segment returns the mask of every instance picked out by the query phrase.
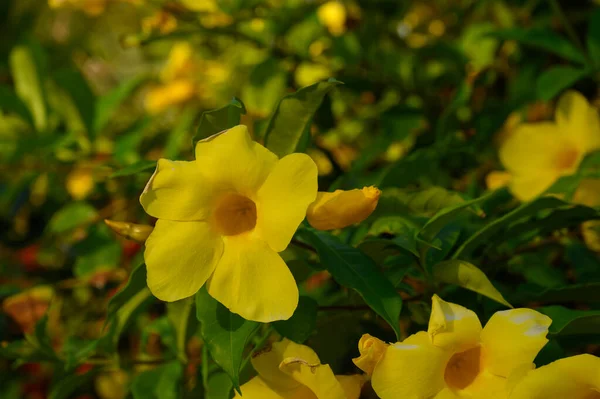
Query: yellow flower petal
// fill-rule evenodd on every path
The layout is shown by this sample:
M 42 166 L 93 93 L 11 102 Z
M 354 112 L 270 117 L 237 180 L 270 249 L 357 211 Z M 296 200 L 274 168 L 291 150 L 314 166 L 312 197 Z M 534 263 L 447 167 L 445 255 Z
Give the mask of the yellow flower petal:
M 285 156 L 275 166 L 258 192 L 256 200 L 258 211 L 257 228 L 258 232 L 274 251 L 281 252 L 287 247 L 299 225 L 305 217 L 308 206 L 315 200 L 317 193 L 317 168 L 314 162 L 308 155 L 295 153 Z
M 214 182 L 223 190 L 230 190 L 252 199 L 256 192 L 265 181 L 277 162 L 277 156 L 261 145 L 252 140 L 246 126 L 238 125 L 228 130 L 198 142 L 195 149 L 196 161 L 200 169 L 207 180 Z
M 371 186 L 347 191 L 341 190 L 337 190 L 333 193 L 327 192 L 319 192 L 316 200 L 309 207 L 307 213 L 307 221 L 315 228 L 321 230 L 329 230 L 341 228 L 364 221 L 375 209 L 381 193 L 377 188 Z
M 481 324 L 477 316 L 474 312 L 459 305 L 443 301 L 439 296 L 434 295 L 432 299 L 432 310 L 429 322 L 428 332 L 432 343 L 436 346 L 454 352 L 461 352 L 478 345 L 482 328 Z
M 156 169 L 140 197 L 140 202 L 146 213 L 156 218 L 181 221 L 204 220 L 209 216 L 211 211 L 210 207 L 213 200 L 214 191 L 207 187 L 208 183 L 202 176 L 200 169 L 195 161 L 190 162 L 182 161 L 172 161 L 164 159 L 159 159 Z
M 365 376 L 363 375 L 338 375 L 336 377 L 342 388 L 344 392 L 347 399 L 359 399 L 361 393 L 362 387 L 366 381 Z
M 522 380 L 517 383 L 509 397 L 511 399 L 600 399 L 600 358 L 588 354 L 584 354 L 559 360 L 529 372 Z
M 247 234 L 237 236 L 224 237 L 224 248 L 223 255 L 207 286 L 209 294 L 233 312 L 238 314 L 246 319 L 265 323 L 278 320 L 286 320 L 292 315 L 297 306 L 299 298 L 297 285 L 289 269 L 280 256 L 269 247 L 264 241 L 252 238 Z
M 300 383 L 279 369 L 279 366 L 284 359 L 289 358 L 295 358 L 302 359 L 308 363 L 313 364 L 320 364 L 320 360 L 315 352 L 307 346 L 297 344 L 284 337 L 282 341 L 273 343 L 269 348 L 263 350 L 256 356 L 251 359 L 252 365 L 259 375 L 269 386 L 284 390 L 290 390 L 301 385 Z
M 223 243 L 221 238 L 212 231 L 208 223 L 202 222 L 179 222 L 159 219 L 154 229 L 146 241 L 146 248 L 144 254 L 147 270 L 147 283 L 153 295 L 164 301 L 174 301 L 188 297 L 196 293 L 207 280 L 215 268 L 223 252 Z
M 459 399 L 460 397 L 454 391 L 449 388 L 445 388 L 432 398 L 434 399 Z
M 593 151 L 600 148 L 600 120 L 597 110 L 589 104 L 585 97 L 578 92 L 574 91 L 568 91 L 560 97 L 556 107 L 555 116 L 558 125 L 570 138 L 576 142 L 581 152 L 585 153 Z
M 521 201 L 528 201 L 533 199 L 541 194 L 549 188 L 557 180 L 557 175 L 551 171 L 541 171 L 538 173 L 534 173 L 527 175 L 513 176 L 508 186 L 513 195 Z
M 461 396 L 476 399 L 507 399 L 507 379 L 503 377 L 500 377 L 491 373 L 487 370 L 481 370 L 473 382 L 461 392 Z
M 487 369 L 492 373 L 502 377 L 507 377 L 518 367 L 532 363 L 537 354 L 548 341 L 546 337 L 551 322 L 550 318 L 534 310 L 522 308 L 496 312 L 490 319 L 481 333 L 481 339 L 484 350 L 484 355 Z
M 254 377 L 246 383 L 241 386 L 240 388 L 242 395 L 236 392 L 235 398 L 252 399 L 302 399 L 297 394 L 299 389 L 293 389 L 289 391 L 282 391 L 276 390 L 271 387 L 260 377 Z
M 393 344 L 388 347 L 384 356 L 374 369 L 372 380 L 372 385 L 378 396 L 382 399 L 411 399 L 432 398 L 445 388 L 444 371 L 451 354 L 429 343 L 421 344 L 412 344 L 408 339 L 401 343 Z M 426 334 L 421 334 L 416 340 L 423 341 L 423 336 L 427 338 Z
M 572 148 L 575 151 L 574 143 L 569 140 L 567 136 L 563 134 L 556 124 L 548 122 L 531 124 L 525 124 L 518 126 L 510 137 L 506 139 L 499 151 L 500 160 L 506 168 L 516 176 L 531 176 L 531 174 L 551 170 L 558 170 L 557 162 L 566 149 Z M 561 163 L 565 164 L 570 160 L 566 159 Z M 573 159 L 572 162 L 577 161 Z
M 344 390 L 331 369 L 330 366 L 317 363 L 311 363 L 303 359 L 295 357 L 288 357 L 282 361 L 279 368 L 304 386 L 309 388 L 315 395 L 317 399 L 347 399 Z
M 374 369 L 377 363 L 380 361 L 389 345 L 382 341 L 368 334 L 364 334 L 361 338 L 358 345 L 360 354 L 360 357 L 353 359 L 354 364 L 362 370 L 368 375 L 372 375 Z

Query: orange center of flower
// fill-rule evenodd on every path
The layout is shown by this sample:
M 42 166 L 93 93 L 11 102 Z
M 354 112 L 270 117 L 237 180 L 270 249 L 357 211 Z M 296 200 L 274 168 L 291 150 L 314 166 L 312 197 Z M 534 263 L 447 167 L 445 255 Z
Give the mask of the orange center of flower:
M 257 217 L 257 212 L 255 203 L 247 197 L 237 194 L 228 194 L 219 200 L 214 213 L 214 219 L 218 230 L 224 235 L 228 236 L 237 235 L 251 230 L 255 228 Z
M 584 399 L 600 399 L 600 391 L 598 391 L 594 389 L 592 389 L 590 393 L 583 398 Z
M 445 372 L 445 380 L 448 386 L 455 389 L 464 389 L 470 385 L 476 378 L 479 374 L 481 369 L 481 347 L 477 345 L 477 347 L 461 352 L 454 354 L 447 364 Z
M 557 154 L 556 165 L 561 170 L 569 170 L 575 167 L 577 162 L 579 158 L 579 151 L 574 148 L 565 148 L 564 150 Z

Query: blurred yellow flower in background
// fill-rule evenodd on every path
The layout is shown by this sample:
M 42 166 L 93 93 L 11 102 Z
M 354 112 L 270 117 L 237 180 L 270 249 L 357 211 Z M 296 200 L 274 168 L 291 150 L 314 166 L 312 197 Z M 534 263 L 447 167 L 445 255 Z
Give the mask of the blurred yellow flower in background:
M 346 22 L 347 14 L 345 6 L 340 1 L 330 1 L 318 7 L 317 14 L 319 20 L 329 31 L 333 36 L 341 36 L 346 30 Z
M 208 100 L 214 97 L 218 87 L 226 82 L 229 76 L 229 71 L 224 65 L 214 61 L 199 59 L 194 53 L 192 46 L 187 42 L 180 42 L 173 45 L 166 63 L 159 76 L 160 83 L 150 88 L 145 98 L 147 111 L 153 114 L 160 113 L 170 106 L 184 103 L 193 99 Z
M 375 209 L 378 203 L 381 191 L 375 187 L 371 186 L 361 189 L 347 190 L 337 190 L 333 192 L 318 192 L 316 201 L 309 206 L 307 213 L 307 220 L 312 227 L 321 230 L 330 230 L 342 228 L 361 222 L 367 218 Z
M 510 395 L 510 399 L 600 399 L 600 358 L 587 354 L 564 358 L 534 370 L 528 371 L 524 376 L 520 376 Z
M 499 155 L 502 163 L 511 175 L 508 185 L 513 194 L 522 201 L 531 200 L 545 191 L 561 176 L 573 174 L 586 154 L 600 149 L 600 119 L 597 112 L 579 92 L 569 91 L 559 99 L 555 113 L 555 122 L 524 123 L 518 126 L 515 130 L 502 144 Z M 595 192 L 593 197 L 600 197 L 600 192 Z
M 76 167 L 67 175 L 66 182 L 66 188 L 69 194 L 76 200 L 80 200 L 86 198 L 93 190 L 95 186 L 95 180 L 92 169 L 89 167 Z
M 253 399 L 358 399 L 365 379 L 363 375 L 335 376 L 329 365 L 323 365 L 315 352 L 307 346 L 297 344 L 287 339 L 274 343 L 269 348 L 262 351 L 251 360 L 252 364 L 258 375 L 240 387 L 242 395 L 236 394 L 236 398 Z
M 195 149 L 196 160 L 191 162 L 160 159 L 156 169 L 139 200 L 148 214 L 159 219 L 146 242 L 145 258 L 148 275 L 148 285 L 153 294 L 161 300 L 174 301 L 193 295 L 206 283 L 209 294 L 235 313 L 249 320 L 267 322 L 289 318 L 297 307 L 298 289 L 293 276 L 278 253 L 286 248 L 317 194 L 317 167 L 309 156 L 302 154 L 290 154 L 280 159 L 274 154 L 251 139 L 246 126 L 240 125 L 198 142 Z
M 372 362 L 359 361 L 372 351 L 373 345 L 358 345 L 362 355 L 355 363 L 365 371 L 372 371 L 372 386 L 381 399 L 456 398 L 490 399 L 507 397 L 507 381 L 512 372 L 518 369 L 534 367 L 533 360 L 547 341 L 546 336 L 551 319 L 531 309 L 514 309 L 496 312 L 483 329 L 475 312 L 458 305 L 446 302 L 434 294 L 428 331 L 415 333 L 403 341 L 387 346 L 383 355 L 373 368 Z M 375 348 L 382 348 L 382 343 L 375 343 Z M 374 355 L 375 360 L 380 356 Z

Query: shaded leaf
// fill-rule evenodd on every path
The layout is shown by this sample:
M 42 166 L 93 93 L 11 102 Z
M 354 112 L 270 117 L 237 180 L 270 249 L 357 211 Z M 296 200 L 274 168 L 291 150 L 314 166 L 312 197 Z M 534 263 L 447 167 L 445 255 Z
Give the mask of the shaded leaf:
M 596 8 L 588 22 L 587 43 L 587 47 L 590 58 L 594 61 L 596 65 L 600 65 L 600 9 Z
M 225 130 L 240 124 L 241 115 L 246 114 L 246 110 L 244 105 L 241 100 L 234 98 L 224 106 L 217 109 L 203 112 L 197 129 L 192 141 L 194 148 L 198 141 L 205 139 L 224 130 Z
M 140 76 L 135 77 L 135 78 L 125 81 L 108 93 L 97 99 L 94 114 L 94 127 L 93 131 L 97 133 L 104 129 L 117 110 L 122 104 L 147 78 Z
M 177 399 L 181 397 L 183 370 L 183 366 L 178 362 L 170 362 L 150 370 L 144 371 L 137 375 L 134 379 L 131 385 L 131 392 L 134 399 Z
M 77 227 L 83 224 L 92 222 L 97 216 L 97 211 L 93 206 L 86 202 L 72 202 L 62 208 L 54 214 L 48 224 L 47 228 L 50 233 L 60 234 Z
M 343 83 L 332 79 L 314 84 L 300 89 L 296 92 L 285 96 L 280 101 L 269 121 L 267 126 L 264 140 L 266 147 L 280 157 L 287 155 L 296 151 L 304 133 L 309 127 L 312 121 L 313 116 L 321 104 L 326 94 L 331 91 L 334 87 Z
M 549 330 L 550 335 L 559 337 L 577 335 L 595 335 L 600 337 L 600 310 L 576 310 L 570 309 L 560 306 L 550 306 L 537 309 L 540 312 L 548 316 L 553 320 Z
M 402 300 L 392 284 L 377 267 L 373 260 L 357 249 L 346 245 L 333 235 L 308 228 L 304 228 L 298 231 L 300 236 L 316 249 L 322 263 L 332 275 L 339 284 L 356 290 L 370 307 L 386 321 L 396 333 L 398 339 L 400 339 L 399 317 L 402 306 Z
M 545 71 L 537 78 L 536 87 L 537 97 L 542 100 L 547 101 L 552 99 L 564 90 L 569 88 L 583 78 L 590 74 L 590 70 L 572 67 L 570 66 L 556 66 Z
M 290 319 L 273 322 L 273 326 L 282 336 L 286 337 L 295 342 L 300 343 L 304 343 L 311 335 L 315 329 L 318 306 L 316 301 L 309 297 L 305 296 L 300 296 L 298 306 Z

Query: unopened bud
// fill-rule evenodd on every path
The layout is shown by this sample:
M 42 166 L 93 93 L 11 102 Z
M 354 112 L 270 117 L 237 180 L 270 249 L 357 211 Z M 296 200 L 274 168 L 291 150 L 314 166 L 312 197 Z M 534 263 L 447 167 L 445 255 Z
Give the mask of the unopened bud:
M 371 186 L 360 189 L 356 189 L 347 191 L 341 190 L 337 190 L 333 193 L 327 192 L 319 192 L 316 199 L 309 207 L 307 211 L 307 219 L 311 226 L 319 230 L 329 230 L 341 228 L 364 221 L 375 209 L 381 193 L 376 187 Z
M 371 376 L 376 365 L 380 361 L 389 345 L 384 342 L 383 341 L 368 334 L 364 334 L 361 338 L 358 345 L 360 354 L 358 358 L 353 359 L 354 364 L 362 370 L 368 375 Z
M 116 233 L 128 239 L 141 243 L 145 242 L 149 235 L 153 231 L 154 227 L 148 225 L 136 224 L 125 222 L 120 222 L 104 219 L 105 223 Z

